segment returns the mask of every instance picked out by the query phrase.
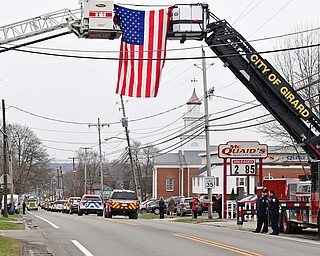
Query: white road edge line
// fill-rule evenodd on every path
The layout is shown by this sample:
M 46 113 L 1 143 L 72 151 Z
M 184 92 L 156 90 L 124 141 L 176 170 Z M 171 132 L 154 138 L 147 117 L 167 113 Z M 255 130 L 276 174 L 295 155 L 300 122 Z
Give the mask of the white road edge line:
M 60 228 L 58 226 L 54 224 L 50 221 L 37 215 L 33 215 L 36 217 L 46 222 L 52 226 L 57 229 Z
M 91 253 L 82 245 L 76 240 L 71 240 L 71 241 L 84 255 L 89 256 L 95 256 Z

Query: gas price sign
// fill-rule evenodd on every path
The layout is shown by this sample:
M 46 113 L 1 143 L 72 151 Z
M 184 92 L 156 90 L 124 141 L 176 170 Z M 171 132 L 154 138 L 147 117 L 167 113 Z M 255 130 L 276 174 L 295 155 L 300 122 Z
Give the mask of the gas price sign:
M 249 176 L 251 175 L 255 175 L 256 173 L 255 159 L 231 159 L 231 175 L 245 175 Z

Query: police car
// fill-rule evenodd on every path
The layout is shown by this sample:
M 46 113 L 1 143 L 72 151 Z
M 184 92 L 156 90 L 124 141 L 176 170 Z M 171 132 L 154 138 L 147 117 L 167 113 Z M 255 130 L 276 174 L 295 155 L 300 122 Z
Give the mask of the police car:
M 103 216 L 103 206 L 102 201 L 98 195 L 83 195 L 80 202 L 78 206 L 78 215 L 81 216 L 84 214 L 88 215 L 89 214 L 96 214 L 99 216 Z

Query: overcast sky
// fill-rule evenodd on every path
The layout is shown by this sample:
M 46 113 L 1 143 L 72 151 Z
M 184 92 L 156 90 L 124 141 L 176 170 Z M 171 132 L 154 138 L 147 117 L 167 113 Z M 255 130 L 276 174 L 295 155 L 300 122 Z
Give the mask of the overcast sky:
M 7 123 L 16 123 L 30 127 L 46 146 L 50 156 L 57 161 L 68 161 L 80 147 L 91 147 L 97 151 L 98 137 L 96 127 L 89 128 L 86 123 L 96 123 L 98 118 L 105 124 L 111 124 L 102 128 L 102 139 L 114 137 L 125 137 L 120 121 L 122 114 L 119 103 L 120 98 L 115 92 L 118 61 L 81 59 L 45 56 L 36 54 L 11 51 L 0 54 L 0 95 L 9 107 L 6 112 Z M 186 61 L 172 60 L 165 63 L 158 97 L 150 99 L 125 98 L 131 139 L 144 143 L 156 143 L 176 134 L 183 124 L 181 117 L 186 110 L 185 104 L 191 96 L 194 87 L 199 98 L 203 96 L 202 72 L 193 65 L 202 63 L 198 60 L 190 60 Z M 248 40 L 275 36 L 293 32 L 298 25 L 319 26 L 319 1 L 314 0 L 298 1 L 279 0 L 275 1 L 259 0 L 217 0 L 207 1 L 211 12 L 220 18 L 225 19 Z M 215 63 L 208 70 L 208 87 L 215 87 L 215 95 L 209 103 L 209 110 L 213 117 L 219 117 L 223 111 L 239 105 L 236 100 L 249 102 L 255 99 L 252 95 L 218 59 L 207 60 L 208 64 Z M 49 48 L 46 52 L 76 55 L 97 56 L 95 53 L 82 51 L 99 51 L 99 56 L 108 57 L 117 57 L 120 41 L 78 39 L 75 35 L 72 34 L 40 43 L 22 48 L 42 52 L 44 48 Z M 66 8 L 71 9 L 79 8 L 79 0 L 22 0 L 8 1 L 0 0 L 0 26 L 21 21 L 33 17 Z M 249 140 L 267 144 L 272 142 L 259 134 L 256 128 L 224 132 L 211 132 L 211 144 L 216 145 L 234 140 Z M 174 41 L 167 41 L 167 58 L 201 56 L 201 47 L 205 42 L 188 41 L 184 44 Z M 102 149 L 107 160 L 116 159 L 127 144 L 118 139 L 112 139 L 103 144 Z M 221 124 L 238 121 L 259 116 L 263 111 L 263 107 L 226 119 L 211 124 Z M 256 50 L 263 51 L 275 49 L 280 38 L 251 43 Z M 160 2 L 169 5 L 181 3 L 191 3 L 195 1 L 170 1 L 164 0 Z M 123 1 L 117 3 L 149 4 L 153 1 Z M 262 56 L 273 63 L 273 53 Z M 206 48 L 207 57 L 215 55 Z M 177 143 L 176 140 L 159 148 Z M 74 50 L 67 53 L 60 50 Z M 83 124 L 69 124 L 70 121 Z M 182 51 L 185 47 L 193 49 Z M 198 82 L 192 83 L 194 77 Z M 20 44 L 20 40 L 12 44 Z

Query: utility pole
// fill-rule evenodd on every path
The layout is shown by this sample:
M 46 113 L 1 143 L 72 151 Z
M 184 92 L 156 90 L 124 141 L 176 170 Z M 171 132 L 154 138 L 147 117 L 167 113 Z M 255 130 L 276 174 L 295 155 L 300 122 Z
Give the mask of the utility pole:
M 72 163 L 73 167 L 72 171 L 73 173 L 73 195 L 76 196 L 75 187 L 75 171 L 76 173 L 75 168 L 75 157 L 68 157 L 68 159 L 72 159 Z
M 8 165 L 9 170 L 10 182 L 10 194 L 11 200 L 10 198 L 11 206 L 12 212 L 14 209 L 14 201 L 13 197 L 14 191 L 13 178 L 13 174 L 12 157 L 12 146 L 11 142 L 12 130 L 12 126 L 10 125 L 8 125 L 8 135 L 7 139 L 8 145 L 8 153 L 9 167 Z
M 88 147 L 84 147 L 79 149 L 83 149 L 85 151 L 85 155 L 84 168 L 84 177 L 85 175 L 84 179 L 85 177 L 84 186 L 84 194 L 88 193 L 87 192 L 87 150 L 89 149 L 93 149 Z
M 60 184 L 59 173 L 59 169 L 55 170 L 57 171 L 57 187 L 58 199 L 60 199 Z
M 60 165 L 60 192 L 61 198 L 59 199 L 63 199 L 64 192 L 63 185 L 63 177 L 62 168 Z
M 89 125 L 89 127 L 94 126 L 96 126 L 98 129 L 98 134 L 99 152 L 100 169 L 100 173 L 101 191 L 101 198 L 104 206 L 104 193 L 103 195 L 104 187 L 104 183 L 103 170 L 102 157 L 101 140 L 101 127 L 105 126 L 103 125 L 109 125 L 107 124 L 100 124 L 100 118 L 98 118 L 98 123 L 94 125 Z
M 123 99 L 122 95 L 120 95 L 122 109 L 123 115 L 122 121 L 122 125 L 125 129 L 127 143 L 128 147 L 128 151 L 130 162 L 132 172 L 135 191 L 139 200 L 140 200 L 140 195 L 138 186 L 137 182 L 136 173 L 134 167 L 133 160 L 131 152 L 130 140 L 129 135 L 128 126 L 128 122 L 125 111 Z
M 202 45 L 202 66 L 203 82 L 204 98 L 205 118 L 205 129 L 206 149 L 206 159 L 207 173 L 207 177 L 211 177 L 211 167 L 210 150 L 210 146 L 209 125 L 209 116 L 208 101 L 209 93 L 208 95 L 207 82 L 207 76 L 206 69 L 207 71 L 205 56 L 205 52 Z M 212 188 L 208 186 L 208 219 L 212 219 L 213 215 L 212 204 Z M 212 66 L 213 64 L 209 65 Z M 196 63 L 195 66 L 197 66 Z
M 6 123 L 5 106 L 5 102 L 3 98 L 2 100 L 2 104 L 3 122 L 3 155 L 4 159 L 3 164 L 3 168 L 4 186 L 4 208 L 3 217 L 8 218 L 7 196 L 7 142 Z

